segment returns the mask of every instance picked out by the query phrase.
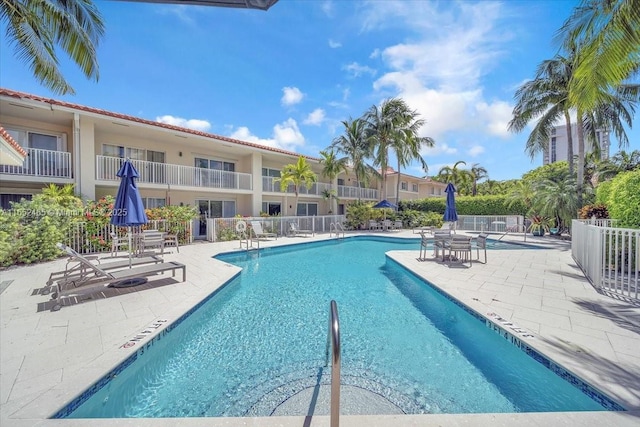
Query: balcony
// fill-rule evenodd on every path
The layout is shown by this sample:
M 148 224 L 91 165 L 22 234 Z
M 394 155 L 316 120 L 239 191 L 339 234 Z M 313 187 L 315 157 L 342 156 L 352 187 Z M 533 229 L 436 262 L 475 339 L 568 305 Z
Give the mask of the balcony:
M 168 184 L 176 186 L 223 189 L 236 190 L 252 190 L 252 178 L 251 174 L 231 172 L 178 165 L 137 160 L 131 160 L 139 174 L 138 183 L 161 184 Z M 98 155 L 96 159 L 96 180 L 118 181 L 117 173 L 123 161 L 121 158 Z
M 67 152 L 30 148 L 26 148 L 27 156 L 22 165 L 18 166 L 10 165 L 0 165 L 0 174 L 18 175 L 35 177 L 52 178 L 72 179 L 71 157 L 71 153 Z
M 378 191 L 374 189 L 363 188 L 347 186 L 338 186 L 337 190 L 338 198 L 358 198 L 358 193 L 361 199 L 366 199 L 377 200 Z M 322 196 L 324 191 L 333 189 L 331 185 L 327 183 L 315 183 L 309 188 L 302 186 L 299 190 L 299 195 L 309 195 Z M 275 178 L 269 177 L 262 177 L 262 186 L 264 192 L 272 192 L 281 193 L 280 182 L 275 181 Z M 294 186 L 290 184 L 285 192 L 293 194 L 294 192 Z
M 378 200 L 378 190 L 376 189 L 356 187 L 354 186 L 344 186 L 338 185 L 338 198 L 362 199 L 367 200 Z

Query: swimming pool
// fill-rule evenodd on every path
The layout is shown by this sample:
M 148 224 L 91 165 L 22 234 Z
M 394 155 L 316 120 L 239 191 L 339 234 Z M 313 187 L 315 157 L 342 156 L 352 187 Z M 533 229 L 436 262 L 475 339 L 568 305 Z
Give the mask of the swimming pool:
M 405 413 L 452 413 L 603 410 L 596 402 L 528 356 L 422 281 L 383 255 L 387 250 L 418 249 L 419 242 L 376 237 L 363 237 L 266 249 L 257 252 L 225 254 L 217 258 L 243 267 L 243 273 L 223 287 L 205 304 L 145 352 L 69 416 L 73 418 L 121 417 L 270 416 L 285 401 L 320 382 L 329 381 L 323 369 L 327 328 L 328 301 L 337 300 L 340 313 L 343 355 L 342 383 L 371 391 Z

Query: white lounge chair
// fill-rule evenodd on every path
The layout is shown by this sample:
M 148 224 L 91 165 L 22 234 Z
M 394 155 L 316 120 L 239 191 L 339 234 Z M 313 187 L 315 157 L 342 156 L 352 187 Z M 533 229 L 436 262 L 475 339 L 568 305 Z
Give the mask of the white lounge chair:
M 273 237 L 273 238 L 277 239 L 277 234 L 275 233 L 264 232 L 262 225 L 259 221 L 251 221 L 251 227 L 253 231 L 253 232 L 257 239 Z
M 300 235 L 307 236 L 311 235 L 311 236 L 315 235 L 313 230 L 301 229 L 298 228 L 298 224 L 294 222 L 290 222 L 289 225 L 289 230 L 288 232 L 289 236 L 295 236 Z
M 80 287 L 85 288 L 90 286 L 103 287 L 119 287 L 130 286 L 135 283 L 135 279 L 144 279 L 138 283 L 146 283 L 146 277 L 151 276 L 168 271 L 172 271 L 172 276 L 175 277 L 175 270 L 182 269 L 182 282 L 186 280 L 186 265 L 174 261 L 155 264 L 138 266 L 134 268 L 126 268 L 115 271 L 105 271 L 91 262 L 71 248 L 61 243 L 57 243 L 57 247 L 76 259 L 84 265 L 87 269 L 95 272 L 93 277 L 78 284 L 72 282 L 62 281 L 57 282 L 53 285 L 55 290 L 51 297 L 56 300 L 56 304 L 52 307 L 52 311 L 56 311 L 60 310 L 62 303 L 61 298 L 74 294 Z

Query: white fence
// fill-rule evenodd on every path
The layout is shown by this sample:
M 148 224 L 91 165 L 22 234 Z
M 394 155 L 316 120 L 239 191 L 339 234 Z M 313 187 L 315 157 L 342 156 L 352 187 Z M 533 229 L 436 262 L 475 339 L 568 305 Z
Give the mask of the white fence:
M 93 253 L 110 251 L 111 247 L 111 238 L 110 233 L 113 232 L 121 236 L 125 236 L 128 230 L 126 227 L 120 227 L 109 224 L 103 226 L 97 227 L 84 222 L 73 223 L 70 229 L 66 244 L 75 250 L 80 253 Z M 156 220 L 151 220 L 144 227 L 144 229 L 151 229 L 166 232 L 177 235 L 180 243 L 184 244 L 193 242 L 192 221 L 188 221 L 182 222 L 178 221 Z M 143 227 L 139 226 L 130 228 L 133 233 L 139 233 Z
M 634 229 L 615 228 L 610 220 L 572 220 L 572 256 L 595 287 L 605 292 L 635 300 L 639 300 L 640 266 L 640 230 Z
M 477 231 L 481 232 L 485 231 L 502 233 L 509 232 L 518 232 L 523 233 L 525 228 L 524 221 L 524 217 L 520 215 L 459 215 L 456 224 L 456 230 L 473 231 Z
M 331 224 L 336 222 L 343 223 L 347 218 L 343 215 L 326 215 L 324 216 L 286 216 L 264 217 L 245 217 L 223 218 L 213 218 L 207 219 L 207 240 L 212 242 L 234 240 L 239 239 L 239 235 L 236 231 L 236 224 L 240 221 L 245 221 L 249 226 L 251 221 L 260 221 L 264 232 L 275 233 L 279 236 L 287 236 L 290 222 L 295 222 L 300 230 L 312 230 L 316 233 L 329 233 Z

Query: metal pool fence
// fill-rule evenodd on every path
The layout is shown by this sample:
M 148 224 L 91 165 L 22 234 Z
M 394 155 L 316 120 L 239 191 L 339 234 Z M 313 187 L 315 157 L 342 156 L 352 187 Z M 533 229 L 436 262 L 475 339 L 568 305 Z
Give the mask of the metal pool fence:
M 572 256 L 595 287 L 604 292 L 636 301 L 640 301 L 639 294 L 640 272 L 640 229 L 617 228 L 613 220 L 572 220 Z

